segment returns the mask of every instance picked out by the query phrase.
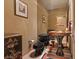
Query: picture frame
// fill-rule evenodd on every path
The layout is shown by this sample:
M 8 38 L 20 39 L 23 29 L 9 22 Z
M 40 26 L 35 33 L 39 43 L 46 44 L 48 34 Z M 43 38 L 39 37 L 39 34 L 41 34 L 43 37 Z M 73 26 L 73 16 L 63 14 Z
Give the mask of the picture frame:
M 19 0 L 15 0 L 15 15 L 26 18 L 28 18 L 28 8 L 27 3 L 26 5 L 23 1 Z

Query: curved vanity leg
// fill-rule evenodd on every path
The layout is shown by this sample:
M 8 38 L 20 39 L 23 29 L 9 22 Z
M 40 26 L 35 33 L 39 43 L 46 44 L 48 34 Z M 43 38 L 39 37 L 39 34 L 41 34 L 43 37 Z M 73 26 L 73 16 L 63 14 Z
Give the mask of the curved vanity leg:
M 62 45 L 63 36 L 57 36 L 56 39 L 57 37 L 58 47 L 56 54 L 56 55 L 60 56 L 64 56 L 63 49 L 63 43 Z

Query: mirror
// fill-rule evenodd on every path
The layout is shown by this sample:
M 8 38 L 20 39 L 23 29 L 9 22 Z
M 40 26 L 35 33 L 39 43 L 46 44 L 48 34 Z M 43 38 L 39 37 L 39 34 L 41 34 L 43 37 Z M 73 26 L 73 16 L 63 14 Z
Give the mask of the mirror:
M 39 16 L 37 18 L 39 19 L 37 21 L 38 21 L 38 28 L 41 28 L 42 27 L 42 28 L 45 28 L 45 29 L 41 29 L 42 33 L 43 31 L 47 31 L 45 29 L 50 29 L 50 30 L 63 30 L 64 31 L 68 27 L 68 19 L 70 18 L 68 17 L 69 16 L 69 0 L 51 0 L 49 1 L 49 0 L 37 0 L 38 3 L 38 7 L 37 7 L 37 15 Z M 41 15 L 43 15 L 46 16 L 48 20 L 47 20 L 47 23 L 44 24 L 43 23 L 41 23 L 41 20 L 40 19 L 42 16 Z M 38 31 L 41 31 L 38 29 Z M 41 26 L 42 24 L 43 26 Z M 46 25 L 48 25 L 46 26 Z M 40 12 L 41 11 L 41 12 Z M 39 20 L 40 20 L 40 21 Z M 48 27 L 47 27 L 48 26 Z

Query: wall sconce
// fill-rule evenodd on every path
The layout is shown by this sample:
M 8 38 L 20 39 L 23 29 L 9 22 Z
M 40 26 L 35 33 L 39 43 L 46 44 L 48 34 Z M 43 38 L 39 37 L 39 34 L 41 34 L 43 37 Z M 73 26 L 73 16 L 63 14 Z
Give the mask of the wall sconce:
M 46 16 L 42 16 L 42 23 L 46 23 Z

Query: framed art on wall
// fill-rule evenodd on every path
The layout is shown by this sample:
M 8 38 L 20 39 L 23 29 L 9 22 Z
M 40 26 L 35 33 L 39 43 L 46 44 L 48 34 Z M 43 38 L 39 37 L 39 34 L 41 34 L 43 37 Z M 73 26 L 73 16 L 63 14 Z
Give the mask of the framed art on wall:
M 22 17 L 27 18 L 28 18 L 27 8 L 27 4 L 26 4 L 20 0 L 15 0 L 15 4 L 16 2 L 15 7 L 15 14 Z

